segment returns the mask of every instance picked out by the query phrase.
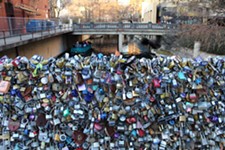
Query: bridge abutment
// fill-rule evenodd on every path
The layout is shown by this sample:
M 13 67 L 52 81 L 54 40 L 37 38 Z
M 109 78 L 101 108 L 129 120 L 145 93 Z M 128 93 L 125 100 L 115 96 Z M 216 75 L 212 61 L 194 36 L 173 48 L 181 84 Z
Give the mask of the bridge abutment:
M 78 41 L 82 40 L 82 36 L 76 36 L 68 34 L 64 34 L 66 35 L 61 35 L 48 38 L 37 41 L 31 42 L 27 44 L 19 46 L 13 47 L 15 48 L 8 49 L 4 51 L 1 51 L 0 56 L 0 57 L 6 55 L 11 58 L 14 58 L 18 56 L 25 56 L 29 58 L 36 54 L 39 55 L 43 56 L 45 58 L 54 57 L 60 54 L 66 50 L 72 47 L 73 44 L 77 41 Z

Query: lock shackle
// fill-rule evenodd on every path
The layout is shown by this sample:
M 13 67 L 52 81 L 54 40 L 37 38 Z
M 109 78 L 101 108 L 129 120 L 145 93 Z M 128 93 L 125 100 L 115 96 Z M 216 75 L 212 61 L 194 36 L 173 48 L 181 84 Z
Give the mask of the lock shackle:
M 58 107 L 56 106 L 55 106 L 51 109 L 50 114 L 52 114 L 52 112 Z
M 21 123 L 26 125 L 29 121 L 29 119 L 27 118 L 22 118 L 21 122 L 23 122 Z

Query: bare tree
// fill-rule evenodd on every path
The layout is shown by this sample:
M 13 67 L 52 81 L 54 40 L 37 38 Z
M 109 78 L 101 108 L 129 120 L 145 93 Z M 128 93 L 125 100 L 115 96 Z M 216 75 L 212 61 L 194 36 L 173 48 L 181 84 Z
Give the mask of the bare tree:
M 224 17 L 225 12 L 224 1 L 222 0 L 215 0 L 215 2 L 211 3 L 209 1 L 206 3 L 200 3 L 196 1 L 189 2 L 186 6 L 186 11 L 182 11 L 181 10 L 180 15 L 187 15 L 188 17 L 192 17 L 194 16 L 199 17 L 205 19 L 205 23 L 195 24 L 185 24 L 181 25 L 179 31 L 177 35 L 173 37 L 165 38 L 164 39 L 167 43 L 168 39 L 174 39 L 167 45 L 172 45 L 172 41 L 175 47 L 185 47 L 191 49 L 193 48 L 195 40 L 201 42 L 201 51 L 203 51 L 216 54 L 225 54 L 225 43 L 224 39 L 225 33 L 225 15 Z M 222 22 L 218 23 L 218 20 Z M 181 4 L 180 7 L 182 6 Z
M 83 0 L 81 1 L 72 1 L 72 3 L 65 8 L 69 11 L 69 16 L 74 16 L 81 19 L 82 22 L 113 22 L 120 21 L 124 18 L 129 19 L 133 17 L 131 16 L 139 16 L 139 8 L 140 7 L 136 8 L 136 5 L 132 5 L 128 6 L 119 5 L 117 1 L 108 1 L 110 2 L 95 0 Z
M 82 20 L 80 21 L 86 21 L 90 19 L 88 18 L 92 18 L 90 16 L 90 12 L 92 11 L 91 9 L 92 1 L 88 0 L 83 0 L 81 1 L 72 1 L 70 5 L 67 5 L 66 9 L 67 9 L 69 13 L 68 16 L 72 17 L 76 17 L 80 19 Z

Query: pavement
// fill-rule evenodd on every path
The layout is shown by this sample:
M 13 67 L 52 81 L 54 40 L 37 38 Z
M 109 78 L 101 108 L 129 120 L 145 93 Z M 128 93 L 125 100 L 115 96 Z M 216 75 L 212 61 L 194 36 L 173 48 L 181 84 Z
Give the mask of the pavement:
M 27 33 L 23 35 L 14 36 L 3 38 L 4 37 L 0 37 L 0 50 L 3 50 L 5 47 L 10 48 L 10 44 L 11 45 L 15 46 L 15 44 L 21 45 L 28 42 L 28 41 L 33 40 L 37 40 L 41 38 L 54 36 L 60 34 L 68 32 L 71 32 L 72 30 L 72 28 L 61 28 L 63 29 L 59 29 L 53 30 L 45 31 L 33 33 Z
M 173 54 L 174 55 L 180 56 L 182 58 L 194 58 L 193 55 L 193 50 L 185 48 L 181 48 L 176 50 L 171 50 L 171 51 Z M 198 54 L 198 56 L 199 56 L 204 59 L 206 59 L 210 57 L 225 57 L 225 55 L 218 55 L 204 52 L 200 51 Z

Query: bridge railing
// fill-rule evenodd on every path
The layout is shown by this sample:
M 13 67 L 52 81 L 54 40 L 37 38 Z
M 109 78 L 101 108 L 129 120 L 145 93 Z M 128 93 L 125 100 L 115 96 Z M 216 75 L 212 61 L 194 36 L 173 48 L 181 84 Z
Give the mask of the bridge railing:
M 0 39 L 2 38 L 18 36 L 27 34 L 36 33 L 40 33 L 45 31 L 54 30 L 58 28 L 66 27 L 59 21 L 61 20 L 57 19 L 42 19 L 17 17 L 0 17 Z
M 75 31 L 78 29 L 88 30 L 91 29 L 138 29 L 144 29 L 161 30 L 166 30 L 177 29 L 178 25 L 174 24 L 161 24 L 143 23 L 85 23 L 77 24 L 79 23 L 74 23 L 73 27 Z
M 9 44 L 12 40 L 20 41 L 24 39 L 32 38 L 36 37 L 45 36 L 47 35 L 59 33 L 59 32 L 72 31 L 72 26 L 68 24 L 66 24 L 60 23 L 58 19 L 42 19 L 13 17 L 0 17 L 0 45 L 5 45 Z

